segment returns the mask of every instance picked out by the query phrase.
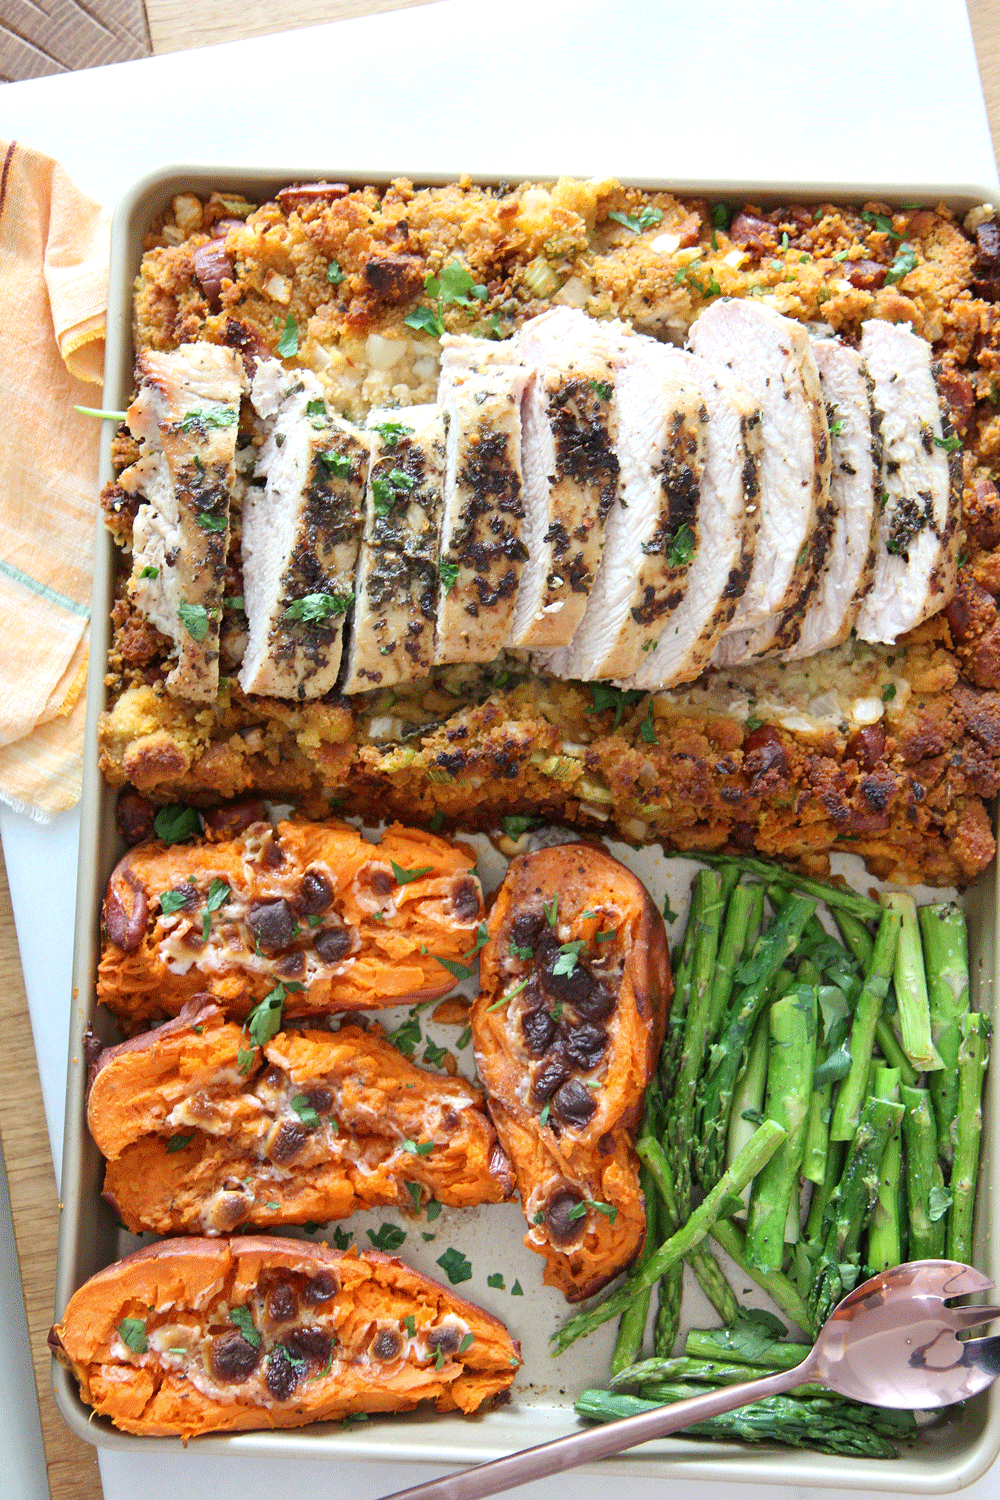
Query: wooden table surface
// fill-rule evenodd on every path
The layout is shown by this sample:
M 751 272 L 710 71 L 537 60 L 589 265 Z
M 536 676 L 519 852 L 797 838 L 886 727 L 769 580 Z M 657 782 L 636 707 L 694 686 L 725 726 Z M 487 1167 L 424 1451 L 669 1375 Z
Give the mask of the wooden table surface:
M 0 862 L 0 1058 L 0 1134 L 6 1166 L 33 1355 L 51 1500 L 100 1500 L 101 1487 L 94 1449 L 76 1438 L 61 1421 L 51 1395 L 46 1337 L 52 1315 L 58 1206 L 6 876 Z M 31 0 L 2 0 L 0 19 L 0 83 L 236 39 L 427 2 L 423 0 L 272 0 L 248 14 L 226 0 L 145 0 L 88 0 L 86 7 L 75 0 L 55 0 L 43 9 Z M 1000 161 L 1000 9 L 995 0 L 968 0 L 995 152 Z

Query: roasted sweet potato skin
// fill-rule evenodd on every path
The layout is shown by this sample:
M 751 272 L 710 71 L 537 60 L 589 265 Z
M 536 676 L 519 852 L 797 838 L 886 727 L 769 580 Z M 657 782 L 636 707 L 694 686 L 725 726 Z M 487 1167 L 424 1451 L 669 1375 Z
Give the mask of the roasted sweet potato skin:
M 241 1018 L 280 982 L 286 986 L 285 1015 L 297 1016 L 383 1007 L 444 994 L 454 981 L 440 959 L 455 961 L 473 945 L 484 908 L 473 855 L 466 845 L 394 823 L 375 846 L 345 822 L 296 819 L 278 824 L 254 823 L 233 840 L 167 846 L 155 840 L 130 849 L 111 875 L 103 909 L 103 952 L 98 974 L 98 996 L 114 1012 L 125 1034 L 133 1034 L 147 1021 L 177 1015 L 192 994 L 209 991 L 230 1015 Z
M 514 859 L 493 908 L 480 971 L 481 993 L 473 1008 L 472 1026 L 477 1063 L 500 1139 L 512 1161 L 529 1230 L 524 1244 L 546 1258 L 545 1280 L 574 1301 L 589 1296 L 622 1270 L 643 1246 L 645 1211 L 633 1141 L 641 1116 L 644 1090 L 655 1069 L 672 991 L 664 923 L 641 882 L 601 848 L 580 841 Z
M 256 1049 L 207 996 L 191 1000 L 177 1019 L 102 1053 L 92 1070 L 87 1113 L 91 1134 L 107 1161 L 104 1194 L 132 1232 L 220 1234 L 247 1225 L 270 1227 L 342 1218 L 380 1204 L 413 1208 L 415 1186 L 422 1200 L 466 1207 L 509 1198 L 514 1177 L 479 1088 L 414 1065 L 375 1030 L 346 1025 L 336 1032 L 290 1029 Z
M 183 1239 L 161 1241 L 97 1273 L 75 1293 L 48 1339 L 53 1352 L 78 1378 L 83 1400 L 127 1433 L 188 1438 L 204 1432 L 293 1427 L 357 1414 L 409 1410 L 424 1400 L 434 1400 L 438 1410 L 472 1412 L 509 1387 L 520 1363 L 519 1347 L 500 1322 L 394 1258 L 373 1252 L 358 1254 L 289 1239 L 242 1237 L 233 1240 Z

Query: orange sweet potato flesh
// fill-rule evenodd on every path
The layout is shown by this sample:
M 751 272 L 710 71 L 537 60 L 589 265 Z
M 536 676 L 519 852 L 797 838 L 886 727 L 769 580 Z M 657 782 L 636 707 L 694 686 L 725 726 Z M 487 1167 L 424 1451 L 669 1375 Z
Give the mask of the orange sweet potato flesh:
M 378 1008 L 444 995 L 455 980 L 441 959 L 457 963 L 473 946 L 484 909 L 472 851 L 466 845 L 394 823 L 375 846 L 342 821 L 310 822 L 298 819 L 277 824 L 255 823 L 232 841 L 166 845 L 155 840 L 126 853 L 110 877 L 103 910 L 103 951 L 98 973 L 98 996 L 112 1010 L 127 1036 L 150 1021 L 176 1015 L 193 994 L 209 991 L 230 1014 L 240 1019 L 281 981 L 288 989 L 284 1014 L 294 1016 Z M 418 877 L 399 881 L 392 865 L 402 872 L 423 871 Z
M 602 849 L 582 842 L 546 849 L 513 860 L 490 916 L 489 939 L 481 954 L 480 995 L 473 1007 L 472 1026 L 478 1070 L 501 1141 L 511 1159 L 529 1230 L 524 1244 L 547 1259 L 544 1280 L 574 1301 L 588 1297 L 627 1266 L 643 1245 L 646 1213 L 633 1137 L 642 1115 L 644 1091 L 655 1070 L 672 989 L 664 922 L 640 880 Z
M 100 1271 L 75 1293 L 49 1337 L 50 1348 L 78 1379 L 83 1400 L 127 1433 L 189 1437 L 211 1431 L 293 1427 L 357 1414 L 410 1410 L 423 1400 L 434 1400 L 438 1410 L 471 1412 L 509 1387 L 520 1363 L 520 1350 L 502 1323 L 392 1257 L 268 1237 L 166 1239 Z
M 245 1224 L 266 1227 L 335 1219 L 381 1204 L 413 1209 L 415 1197 L 463 1207 L 503 1201 L 513 1192 L 513 1175 L 479 1088 L 416 1066 L 380 1036 L 349 1024 L 336 1031 L 282 1030 L 261 1049 L 250 1047 L 240 1027 L 224 1019 L 209 997 L 195 997 L 177 1019 L 102 1053 L 94 1065 L 88 1101 L 88 1126 L 107 1164 L 104 1193 L 132 1232 L 219 1234 Z

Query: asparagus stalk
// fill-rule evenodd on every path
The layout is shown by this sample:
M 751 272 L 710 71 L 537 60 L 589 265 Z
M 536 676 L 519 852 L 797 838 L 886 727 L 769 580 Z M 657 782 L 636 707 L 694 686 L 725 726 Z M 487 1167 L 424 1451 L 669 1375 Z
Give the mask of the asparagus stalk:
M 888 1018 L 881 1014 L 876 1022 L 875 1039 L 887 1065 L 899 1071 L 901 1082 L 911 1087 L 916 1084 L 919 1076 L 904 1052 Z
M 750 1201 L 746 1242 L 749 1259 L 764 1267 L 780 1272 L 784 1258 L 785 1228 L 791 1201 L 798 1196 L 798 1176 L 804 1148 L 806 1123 L 811 1095 L 816 1042 L 817 1004 L 815 987 L 799 987 L 771 1006 L 769 1016 L 769 1042 L 766 1117 L 777 1120 L 786 1132 L 785 1140 L 754 1181 Z
M 785 1137 L 785 1131 L 777 1122 L 768 1120 L 761 1125 L 748 1145 L 682 1227 L 667 1240 L 645 1266 L 632 1272 L 624 1284 L 591 1309 L 572 1318 L 552 1336 L 557 1352 L 561 1352 L 578 1337 L 590 1333 L 607 1320 L 621 1314 L 639 1287 L 651 1284 L 705 1239 L 732 1196 L 737 1196 L 773 1155 Z
M 774 882 L 823 901 L 833 910 L 845 910 L 865 920 L 878 920 L 881 914 L 877 903 L 846 888 L 835 886 L 803 876 L 780 865 L 748 855 L 739 856 L 677 850 L 672 857 L 691 859 L 716 868 L 734 865 L 742 872 L 759 878 L 768 883 Z
M 953 1133 L 954 1147 L 950 1185 L 953 1202 L 948 1215 L 947 1257 L 965 1263 L 970 1263 L 972 1247 L 972 1225 L 982 1123 L 982 1087 L 989 1054 L 990 1021 L 982 1014 L 969 1012 L 959 1019 L 961 1037 L 957 1060 L 959 1078 L 955 1122 Z
M 840 1180 L 847 1151 L 846 1143 L 829 1140 L 828 1145 L 826 1163 L 823 1182 L 814 1188 L 806 1228 L 806 1239 L 814 1245 L 821 1235 L 826 1208 L 831 1196 Z
M 868 1233 L 867 1257 L 871 1275 L 902 1263 L 899 1207 L 899 1189 L 901 1169 L 901 1133 L 898 1126 L 887 1142 L 880 1167 L 876 1202 L 873 1208 Z M 898 1102 L 900 1076 L 897 1070 L 878 1065 L 874 1071 L 874 1092 L 877 1098 Z
M 715 969 L 722 912 L 719 874 L 712 870 L 698 871 L 693 886 L 689 929 L 694 929 L 691 977 L 683 1042 L 675 1088 L 668 1107 L 666 1150 L 673 1174 L 680 1220 L 686 1219 L 690 1204 L 691 1166 L 691 1145 L 694 1135 L 695 1095 L 704 1060 L 711 988 Z
M 845 1275 L 848 1267 L 857 1266 L 859 1241 L 877 1197 L 880 1168 L 888 1140 L 897 1130 L 904 1111 L 901 1104 L 871 1096 L 866 1100 L 842 1177 L 827 1206 L 822 1248 L 818 1258 L 809 1297 L 813 1328 L 818 1329 L 840 1299 L 853 1285 L 856 1278 Z
M 831 1119 L 834 1081 L 842 1075 L 844 1065 L 849 1066 L 841 1046 L 846 1040 L 849 1013 L 846 999 L 838 988 L 829 986 L 825 994 L 835 997 L 832 1004 L 829 999 L 820 1005 L 823 1033 L 822 1042 L 817 1041 L 816 1057 L 803 1152 L 802 1177 L 820 1187 L 824 1182 L 829 1151 L 829 1131 Z
M 870 962 L 874 945 L 872 937 L 865 923 L 852 913 L 840 907 L 833 907 L 832 912 L 836 924 L 847 947 L 852 954 L 860 969 L 866 970 Z
M 942 1068 L 942 1061 L 932 1041 L 928 992 L 915 901 L 909 893 L 891 892 L 883 896 L 885 907 L 900 914 L 901 928 L 895 955 L 893 977 L 898 1009 L 901 1045 L 910 1062 L 920 1071 L 930 1071 Z
M 736 1295 L 707 1245 L 702 1243 L 692 1248 L 685 1257 L 706 1296 L 726 1323 L 734 1321 L 740 1311 Z M 637 1152 L 649 1171 L 660 1195 L 666 1234 L 672 1234 L 680 1225 L 676 1192 L 669 1163 L 662 1148 L 656 1140 L 644 1132 L 635 1145 Z M 658 1333 L 661 1349 L 672 1348 L 678 1332 L 682 1271 L 679 1263 L 661 1278 L 660 1307 L 658 1314 Z
M 747 1254 L 744 1235 L 731 1219 L 719 1219 L 711 1230 L 712 1237 L 744 1273 L 764 1289 L 788 1317 L 805 1330 L 810 1330 L 812 1325 L 809 1310 L 794 1284 L 780 1272 L 761 1267 L 750 1261 Z
M 640 1290 L 622 1315 L 611 1363 L 612 1375 L 635 1363 L 641 1353 L 643 1340 L 652 1290 L 651 1286 Z M 652 1174 L 647 1166 L 642 1166 L 640 1180 L 645 1199 L 646 1213 L 646 1237 L 639 1261 L 639 1267 L 646 1265 L 658 1247 L 658 1200 Z
M 902 918 L 893 908 L 882 913 L 871 959 L 857 1003 L 850 1038 L 851 1068 L 840 1085 L 830 1127 L 830 1140 L 835 1141 L 850 1141 L 854 1135 L 861 1113 L 867 1087 L 876 1023 L 892 977 Z
M 726 1154 L 727 1164 L 733 1161 L 753 1134 L 763 1110 L 767 1077 L 769 1034 L 767 1016 L 761 1015 L 753 1031 L 746 1064 L 734 1087 Z M 744 1118 L 744 1112 L 750 1113 L 750 1118 Z
M 712 981 L 708 1012 L 707 1033 L 710 1039 L 715 1037 L 726 1013 L 734 984 L 734 972 L 748 948 L 752 946 L 755 925 L 759 924 L 763 900 L 763 886 L 756 884 L 735 887 L 726 909 L 725 922 L 719 944 L 716 968 Z M 759 909 L 755 923 L 754 914 L 759 905 Z
M 657 1315 L 654 1330 L 654 1348 L 658 1356 L 668 1356 L 672 1353 L 679 1332 L 683 1274 L 683 1262 L 677 1262 L 668 1269 L 659 1282 Z
M 887 1413 L 875 1418 L 857 1418 L 855 1408 L 834 1398 L 799 1401 L 787 1396 L 768 1397 L 749 1406 L 685 1429 L 685 1435 L 736 1439 L 743 1442 L 771 1441 L 793 1446 L 804 1446 L 828 1453 L 880 1458 L 896 1458 L 898 1450 L 878 1429 Z M 589 1421 L 611 1421 L 657 1409 L 664 1403 L 618 1393 L 589 1389 L 581 1393 L 573 1407 L 578 1415 Z M 908 1435 L 912 1428 L 885 1424 L 892 1436 L 898 1440 Z M 698 1394 L 697 1386 L 678 1386 L 677 1397 Z
M 946 1237 L 945 1205 L 947 1201 L 943 1193 L 943 1178 L 938 1160 L 938 1141 L 928 1090 L 900 1083 L 900 1097 L 905 1109 L 902 1125 L 905 1146 L 906 1186 L 910 1241 L 909 1254 L 912 1259 L 940 1258 L 944 1257 Z M 939 1188 L 938 1201 L 932 1202 L 932 1191 Z
M 958 1056 L 961 1039 L 960 1019 L 969 1011 L 969 978 L 967 931 L 964 913 L 951 902 L 920 907 L 918 917 L 925 958 L 932 1042 L 944 1066 L 928 1079 L 931 1099 L 937 1124 L 938 1150 L 944 1160 L 951 1162 L 953 1151 L 951 1129 L 957 1110 L 958 1078 Z
M 706 1187 L 717 1179 L 722 1166 L 731 1110 L 733 1091 L 743 1054 L 781 966 L 794 950 L 805 924 L 815 910 L 815 903 L 795 897 L 762 936 L 749 966 L 753 976 L 734 995 L 730 1020 L 718 1044 L 713 1048 L 710 1065 L 699 1089 L 699 1110 L 700 1128 L 693 1134 L 695 1162 L 700 1182 Z
M 769 1371 L 793 1368 L 804 1360 L 812 1348 L 811 1344 L 761 1339 L 755 1342 L 752 1357 L 743 1352 L 744 1346 L 731 1327 L 707 1330 L 690 1330 L 685 1345 L 685 1355 L 690 1358 L 705 1361 L 721 1361 L 728 1364 L 746 1365 L 752 1363 Z

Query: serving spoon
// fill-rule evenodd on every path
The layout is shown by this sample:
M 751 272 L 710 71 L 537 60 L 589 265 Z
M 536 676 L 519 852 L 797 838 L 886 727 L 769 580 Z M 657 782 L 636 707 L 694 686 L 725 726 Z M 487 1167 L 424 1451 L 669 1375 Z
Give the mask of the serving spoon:
M 477 1500 L 591 1462 L 807 1383 L 823 1385 L 835 1393 L 877 1406 L 930 1410 L 963 1401 L 988 1388 L 1000 1373 L 1000 1335 L 960 1341 L 957 1334 L 1000 1317 L 1000 1306 L 948 1306 L 949 1299 L 993 1289 L 993 1281 L 971 1267 L 949 1260 L 924 1260 L 904 1264 L 879 1274 L 854 1289 L 831 1313 L 807 1358 L 791 1369 L 682 1400 L 652 1411 L 563 1437 L 393 1494 L 386 1500 Z

